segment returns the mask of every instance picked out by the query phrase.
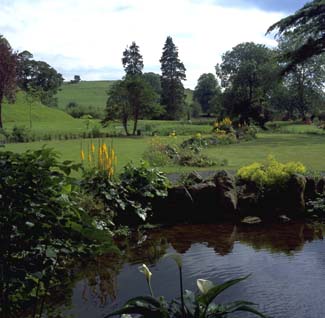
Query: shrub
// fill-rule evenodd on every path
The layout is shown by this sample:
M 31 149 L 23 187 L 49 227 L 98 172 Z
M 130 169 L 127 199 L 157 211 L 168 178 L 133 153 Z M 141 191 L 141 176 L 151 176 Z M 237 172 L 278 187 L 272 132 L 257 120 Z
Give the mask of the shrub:
M 285 164 L 279 162 L 272 156 L 268 156 L 267 160 L 263 163 L 259 162 L 252 163 L 252 164 L 241 168 L 238 170 L 237 175 L 240 179 L 253 182 L 261 186 L 265 186 L 282 185 L 287 181 L 288 181 L 291 176 L 296 173 L 303 174 L 306 172 L 306 169 L 302 163 L 298 162 L 289 162 Z
M 18 127 L 19 126 L 14 126 L 11 134 L 10 139 L 13 142 L 24 142 L 29 140 L 29 138 L 30 134 L 28 129 L 22 126 Z
M 51 294 L 51 287 L 69 282 L 68 272 L 65 267 L 76 256 L 93 251 L 93 247 L 100 243 L 105 243 L 106 247 L 112 247 L 111 238 L 106 232 L 100 231 L 94 226 L 93 221 L 79 206 L 79 195 L 75 180 L 69 177 L 70 172 L 80 167 L 69 161 L 58 163 L 56 153 L 49 149 L 44 148 L 36 151 L 30 151 L 20 154 L 9 152 L 0 152 L 0 245 L 2 249 L 0 264 L 2 271 L 0 278 L 0 296 L 1 300 L 0 317 L 20 317 L 21 310 L 28 306 L 34 306 L 35 316 L 41 317 L 42 306 L 38 303 L 40 299 L 44 302 L 44 298 Z
M 166 197 L 169 184 L 167 177 L 160 171 L 156 168 L 150 168 L 148 162 L 142 161 L 139 167 L 135 167 L 131 162 L 124 167 L 124 171 L 120 175 L 121 184 L 125 187 L 133 198 L 142 202 L 157 197 Z
M 160 166 L 164 166 L 172 163 L 172 157 L 170 154 L 170 150 L 168 147 L 168 145 L 163 142 L 162 143 L 162 139 L 156 136 L 151 139 L 149 146 L 143 155 L 143 158 L 150 163 L 150 165 L 154 166 L 155 167 Z

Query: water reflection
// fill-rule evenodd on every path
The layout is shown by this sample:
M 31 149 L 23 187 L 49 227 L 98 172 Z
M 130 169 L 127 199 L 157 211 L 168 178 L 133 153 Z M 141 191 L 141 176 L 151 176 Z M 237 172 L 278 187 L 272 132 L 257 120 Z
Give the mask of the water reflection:
M 289 224 L 256 225 L 252 226 L 227 224 L 217 225 L 180 225 L 167 228 L 152 230 L 134 238 L 133 241 L 124 242 L 125 252 L 121 257 L 100 257 L 80 270 L 72 299 L 73 307 L 71 311 L 77 318 L 90 317 L 101 317 L 119 306 L 129 298 L 141 294 L 147 294 L 147 288 L 144 278 L 137 270 L 138 264 L 145 263 L 150 265 L 154 275 L 153 286 L 157 293 L 172 299 L 178 292 L 178 280 L 176 266 L 171 260 L 159 260 L 166 252 L 176 251 L 183 254 L 185 288 L 195 289 L 195 279 L 200 278 L 210 279 L 216 282 L 252 273 L 253 277 L 221 296 L 219 301 L 226 301 L 243 298 L 261 304 L 260 309 L 275 317 L 325 317 L 325 308 L 322 304 L 325 288 L 321 282 L 325 274 L 325 262 L 323 237 L 325 230 L 324 224 L 287 223 Z

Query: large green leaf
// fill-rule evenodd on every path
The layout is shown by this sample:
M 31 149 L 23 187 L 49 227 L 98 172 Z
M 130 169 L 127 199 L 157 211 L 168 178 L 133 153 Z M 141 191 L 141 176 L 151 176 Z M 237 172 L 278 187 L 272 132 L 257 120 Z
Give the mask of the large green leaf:
M 232 286 L 248 278 L 251 275 L 247 275 L 247 276 L 241 278 L 230 280 L 220 285 L 216 285 L 213 287 L 205 294 L 198 296 L 198 302 L 206 306 L 207 306 L 222 292 Z

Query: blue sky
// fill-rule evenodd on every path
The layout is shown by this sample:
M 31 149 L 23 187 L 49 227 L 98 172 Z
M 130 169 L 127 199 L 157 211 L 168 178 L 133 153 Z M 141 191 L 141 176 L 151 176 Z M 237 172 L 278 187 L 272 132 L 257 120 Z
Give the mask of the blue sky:
M 219 5 L 233 7 L 239 7 L 243 8 L 252 7 L 258 8 L 262 10 L 278 12 L 292 13 L 302 7 L 307 1 L 305 0 L 215 0 L 215 3 Z
M 120 79 L 124 74 L 121 62 L 122 52 L 132 41 L 136 41 L 144 58 L 144 71 L 160 72 L 159 60 L 166 37 L 171 35 L 179 51 L 179 56 L 187 69 L 187 81 L 183 84 L 187 87 L 194 88 L 198 78 L 203 73 L 214 72 L 214 66 L 221 61 L 222 54 L 241 42 L 252 41 L 272 47 L 277 44 L 271 36 L 266 37 L 265 32 L 270 25 L 300 8 L 307 1 L 295 0 L 137 0 L 0 0 L 0 33 L 8 39 L 14 49 L 19 51 L 27 50 L 34 54 L 35 59 L 44 60 L 61 72 L 66 80 L 70 80 L 76 73 L 86 80 Z

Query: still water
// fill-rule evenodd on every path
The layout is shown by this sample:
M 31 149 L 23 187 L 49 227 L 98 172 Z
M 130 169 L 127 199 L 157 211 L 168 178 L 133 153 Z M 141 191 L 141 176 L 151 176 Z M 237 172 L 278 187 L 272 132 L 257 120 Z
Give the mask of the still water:
M 248 300 L 259 304 L 258 309 L 271 317 L 280 318 L 294 317 L 299 318 L 325 318 L 325 244 L 323 237 L 325 226 L 321 224 L 288 223 L 286 224 L 252 225 L 182 225 L 156 230 L 152 230 L 133 239 L 133 243 L 125 242 L 125 254 L 120 257 L 102 257 L 90 264 L 86 264 L 80 271 L 72 292 L 71 309 L 66 312 L 80 318 L 99 318 L 118 308 L 130 297 L 149 294 L 143 274 L 138 271 L 138 266 L 145 262 L 153 272 L 152 280 L 153 290 L 156 295 L 164 295 L 168 300 L 178 295 L 179 291 L 177 267 L 173 260 L 160 258 L 166 253 L 177 252 L 182 254 L 183 264 L 184 289 L 196 290 L 196 279 L 201 278 L 208 279 L 216 283 L 220 283 L 226 280 L 252 274 L 248 279 L 232 287 L 216 299 L 219 303 L 237 300 Z M 237 317 L 252 317 L 246 315 Z

